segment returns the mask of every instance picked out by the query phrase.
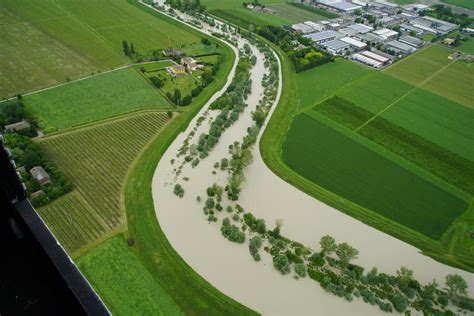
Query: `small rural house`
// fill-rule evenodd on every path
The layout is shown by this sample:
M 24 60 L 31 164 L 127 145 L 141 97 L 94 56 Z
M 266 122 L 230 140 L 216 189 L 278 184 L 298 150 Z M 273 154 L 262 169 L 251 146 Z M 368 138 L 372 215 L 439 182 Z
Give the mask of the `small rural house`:
M 167 48 L 169 49 L 164 49 L 162 50 L 163 56 L 168 57 L 179 57 L 183 55 L 183 52 L 181 50 L 173 48 Z
M 38 181 L 40 185 L 45 185 L 51 183 L 51 180 L 49 174 L 40 166 L 34 166 L 30 171 L 31 176 Z
M 182 75 L 186 73 L 186 69 L 185 68 L 183 65 L 174 65 L 167 68 L 167 69 L 170 74 L 171 75 L 173 76 Z
M 26 129 L 30 127 L 30 125 L 27 121 L 23 120 L 21 121 L 16 123 L 10 124 L 5 126 L 5 131 L 12 132 L 17 132 Z
M 198 64 L 196 60 L 195 60 L 191 57 L 185 57 L 181 58 L 181 64 L 187 68 L 189 72 L 190 71 L 194 71 L 200 68 L 202 68 L 202 65 Z

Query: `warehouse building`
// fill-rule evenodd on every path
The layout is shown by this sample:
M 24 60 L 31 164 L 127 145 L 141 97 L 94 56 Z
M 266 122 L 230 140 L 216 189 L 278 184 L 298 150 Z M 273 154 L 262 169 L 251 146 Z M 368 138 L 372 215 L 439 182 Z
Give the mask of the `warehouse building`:
M 380 68 L 383 66 L 382 63 L 379 62 L 373 59 L 358 53 L 357 53 L 352 56 L 352 59 L 362 63 L 370 66 L 374 68 Z
M 409 36 L 401 36 L 399 39 L 399 41 L 405 44 L 407 44 L 416 48 L 420 48 L 424 45 L 424 41 L 421 40 L 415 37 Z
M 325 30 L 325 26 L 319 23 L 316 23 L 311 21 L 308 21 L 304 22 L 304 24 L 312 28 L 316 32 L 320 32 L 324 30 Z
M 329 31 L 325 31 L 311 34 L 305 35 L 305 37 L 310 39 L 317 44 L 319 44 L 330 41 L 331 41 L 343 36 L 341 34 L 337 32 L 332 30 L 327 30 Z
M 349 13 L 362 8 L 362 7 L 356 4 L 349 2 L 339 0 L 339 1 L 318 0 L 315 2 L 326 7 L 333 11 L 344 12 Z
M 348 52 L 350 48 L 350 44 L 338 39 L 334 39 L 336 40 L 329 41 L 321 44 L 320 46 L 325 50 L 330 53 L 334 55 L 343 55 L 347 52 Z
M 454 30 L 458 27 L 456 24 L 451 23 L 427 16 L 420 16 L 410 21 L 410 24 L 427 32 L 437 35 L 443 35 L 448 33 Z
M 312 27 L 306 24 L 302 23 L 297 23 L 299 24 L 294 24 L 290 27 L 296 32 L 299 32 L 303 34 L 307 34 L 312 33 L 315 31 Z
M 360 23 L 357 23 L 349 25 L 346 27 L 355 31 L 359 34 L 365 34 L 373 30 L 373 27 L 368 26 Z
M 386 43 L 386 47 L 387 47 L 394 50 L 395 52 L 404 54 L 405 55 L 411 54 L 412 53 L 416 50 L 413 46 L 409 45 L 406 44 L 399 41 L 394 40 Z
M 340 40 L 350 45 L 353 49 L 358 51 L 367 47 L 367 44 L 364 43 L 353 38 L 347 37 L 343 37 L 345 38 L 341 38 Z
M 381 37 L 384 41 L 388 41 L 395 40 L 398 36 L 398 32 L 385 28 L 384 28 L 373 31 L 372 33 Z
M 400 25 L 400 30 L 407 32 L 413 32 L 418 36 L 422 36 L 425 32 L 424 30 L 420 28 L 407 23 L 403 23 L 401 24 Z
M 358 34 L 354 36 L 356 38 L 361 41 L 365 43 L 373 43 L 375 44 L 384 42 L 383 41 L 383 39 L 379 36 L 372 33 L 367 33 L 365 34 Z

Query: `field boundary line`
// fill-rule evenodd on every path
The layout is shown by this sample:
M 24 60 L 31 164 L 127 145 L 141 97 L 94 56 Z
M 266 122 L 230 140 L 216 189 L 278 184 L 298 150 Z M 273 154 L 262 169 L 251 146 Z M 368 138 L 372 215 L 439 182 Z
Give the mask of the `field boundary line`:
M 371 118 L 354 130 L 354 132 L 358 132 L 361 129 L 369 124 L 378 117 L 385 112 L 395 105 L 400 101 L 412 93 L 416 90 L 420 88 L 436 76 L 445 70 L 453 65 L 458 59 L 459 58 L 456 58 L 431 75 L 425 79 L 420 83 L 410 90 L 401 96 L 386 107 L 378 112 L 374 115 Z

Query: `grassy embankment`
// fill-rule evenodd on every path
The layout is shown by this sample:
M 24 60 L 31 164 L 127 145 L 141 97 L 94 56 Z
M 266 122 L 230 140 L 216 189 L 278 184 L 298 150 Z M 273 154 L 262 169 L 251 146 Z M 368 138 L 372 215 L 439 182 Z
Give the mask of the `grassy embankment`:
M 472 203 L 469 209 L 445 230 L 443 236 L 438 240 L 433 239 L 371 210 L 333 192 L 309 180 L 288 167 L 282 159 L 282 151 L 291 122 L 302 110 L 310 108 L 327 98 L 332 96 L 337 89 L 346 87 L 366 76 L 369 71 L 362 67 L 342 60 L 297 75 L 293 72 L 291 64 L 280 51 L 280 56 L 283 62 L 284 87 L 281 101 L 274 113 L 259 145 L 265 162 L 280 177 L 311 195 L 328 204 L 368 224 L 414 245 L 423 250 L 426 254 L 446 263 L 472 271 L 472 243 L 467 232 L 467 227 L 472 224 L 474 217 Z M 332 76 L 337 76 L 338 80 L 327 80 Z M 307 89 L 309 82 L 311 82 L 311 89 Z M 326 168 L 332 168 L 329 164 Z M 444 132 L 439 130 L 439 134 Z

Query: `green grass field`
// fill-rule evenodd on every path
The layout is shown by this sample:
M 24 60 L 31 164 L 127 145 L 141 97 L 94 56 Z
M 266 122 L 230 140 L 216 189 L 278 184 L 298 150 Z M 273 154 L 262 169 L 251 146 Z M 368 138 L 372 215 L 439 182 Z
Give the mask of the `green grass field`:
M 168 119 L 165 113 L 151 111 L 123 117 L 44 138 L 39 143 L 50 160 L 54 162 L 73 184 L 75 188 L 73 192 L 39 209 L 40 213 L 56 236 L 70 253 L 74 253 L 81 248 L 118 229 L 124 224 L 124 215 L 120 200 L 123 184 L 129 167 L 140 152 L 153 137 L 157 134 Z
M 323 123 L 319 120 L 302 113 L 294 119 L 283 148 L 283 161 L 290 167 L 297 172 L 320 185 L 326 189 L 395 221 L 435 239 L 439 239 L 448 226 L 467 209 L 467 203 L 455 196 L 439 188 L 357 142 Z
M 469 38 L 468 40 L 464 42 L 464 41 L 457 47 L 453 48 L 460 51 L 464 53 L 473 55 L 474 53 L 474 39 L 470 37 Z
M 13 72 L 16 76 L 9 76 L 0 87 L 0 96 L 6 97 L 18 93 L 23 93 L 62 82 L 66 82 L 66 78 L 75 79 L 88 75 L 99 70 L 107 70 L 130 62 L 122 54 L 122 40 L 133 42 L 135 49 L 140 52 L 174 46 L 199 43 L 201 35 L 192 31 L 187 31 L 176 22 L 168 18 L 158 19 L 138 8 L 130 1 L 123 0 L 111 1 L 106 0 L 90 1 L 58 0 L 28 0 L 22 1 L 0 0 L 0 35 L 5 45 L 0 45 L 0 73 L 3 77 Z
M 292 24 L 297 23 L 308 21 L 316 21 L 328 19 L 325 17 L 307 10 L 302 9 L 291 5 L 286 3 L 278 3 L 276 4 L 268 5 L 268 7 L 274 11 L 276 15 L 283 18 L 287 20 Z
M 126 241 L 120 234 L 106 241 L 89 252 L 76 260 L 79 267 L 86 276 L 97 291 L 112 313 L 118 315 L 133 315 L 139 313 L 143 315 L 183 315 L 184 313 L 168 294 L 154 279 L 148 270 L 143 266 L 138 258 L 128 249 Z
M 402 100 L 382 114 L 382 117 L 399 126 L 457 154 L 474 162 L 474 126 L 472 123 L 474 119 L 474 111 L 435 94 L 422 89 L 417 89 Z
M 470 0 L 440 0 L 445 3 L 454 5 L 462 7 L 469 9 L 474 10 L 474 2 Z
M 174 64 L 174 62 L 172 61 L 167 60 L 163 61 L 160 61 L 149 63 L 137 65 L 134 66 L 135 69 L 139 70 L 143 67 L 146 71 L 147 72 L 151 72 L 149 73 L 156 71 L 161 70 L 165 68 Z
M 392 66 L 387 68 L 383 72 L 390 75 L 414 85 L 418 85 L 435 74 L 444 66 L 451 64 L 447 57 L 452 52 L 448 49 L 436 46 L 429 46 L 429 47 L 418 51 L 410 56 L 396 63 Z
M 441 147 L 382 118 L 380 116 L 356 132 L 422 168 L 427 170 L 448 183 L 467 193 L 468 196 L 474 196 L 474 162 L 465 159 Z M 344 99 L 335 96 L 317 105 L 314 110 L 347 128 L 354 131 L 370 119 L 374 114 Z M 412 172 L 418 173 L 416 169 Z
M 167 108 L 170 104 L 132 67 L 104 74 L 100 74 L 88 79 L 75 82 L 56 88 L 41 92 L 25 97 L 27 108 L 39 121 L 40 127 L 48 132 L 58 129 L 62 129 L 102 119 L 130 111 L 148 108 Z

